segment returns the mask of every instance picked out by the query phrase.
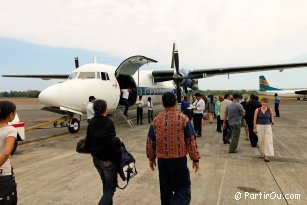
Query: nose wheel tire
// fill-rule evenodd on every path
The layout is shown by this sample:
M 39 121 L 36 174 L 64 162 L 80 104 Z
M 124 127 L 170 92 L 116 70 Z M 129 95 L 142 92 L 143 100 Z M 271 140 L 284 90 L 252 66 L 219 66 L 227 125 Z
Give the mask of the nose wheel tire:
M 75 118 L 72 118 L 72 119 L 68 128 L 69 132 L 73 134 L 78 132 L 80 129 L 80 121 Z

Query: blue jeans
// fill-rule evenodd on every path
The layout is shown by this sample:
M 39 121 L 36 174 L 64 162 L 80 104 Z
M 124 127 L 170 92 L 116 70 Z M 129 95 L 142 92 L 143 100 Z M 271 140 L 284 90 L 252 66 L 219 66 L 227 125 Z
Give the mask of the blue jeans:
M 103 183 L 103 195 L 100 200 L 98 205 L 112 205 L 113 203 L 113 199 L 112 199 L 117 186 L 117 166 L 114 162 L 108 161 L 102 161 L 98 160 L 94 155 L 93 157 L 93 162 L 97 170 L 100 175 L 101 179 Z
M 158 159 L 159 178 L 160 184 L 160 189 L 161 205 L 189 205 L 191 200 L 190 175 L 189 170 L 187 166 L 187 160 L 186 156 L 181 158 L 167 159 Z

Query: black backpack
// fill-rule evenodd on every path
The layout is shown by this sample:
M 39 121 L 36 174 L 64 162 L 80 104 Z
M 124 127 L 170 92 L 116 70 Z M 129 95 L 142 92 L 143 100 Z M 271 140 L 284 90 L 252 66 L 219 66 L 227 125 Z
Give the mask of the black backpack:
M 137 172 L 135 165 L 136 160 L 134 158 L 131 153 L 129 153 L 126 149 L 125 145 L 122 142 L 120 149 L 120 156 L 121 156 L 120 160 L 118 164 L 118 173 L 122 180 L 127 182 L 125 186 L 124 187 L 120 187 L 119 185 L 116 186 L 120 189 L 125 189 L 129 182 L 129 180 L 135 176 L 136 176 Z

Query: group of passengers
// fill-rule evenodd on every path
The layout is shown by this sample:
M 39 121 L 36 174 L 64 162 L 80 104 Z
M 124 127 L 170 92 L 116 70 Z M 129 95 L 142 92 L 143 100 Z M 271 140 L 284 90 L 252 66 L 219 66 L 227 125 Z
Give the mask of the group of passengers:
M 258 96 L 254 95 L 250 96 L 246 94 L 242 97 L 241 95 L 235 93 L 232 97 L 230 94 L 226 94 L 224 98 L 220 97 L 217 98 L 210 94 L 207 99 L 196 92 L 194 101 L 191 107 L 188 99 L 186 95 L 181 103 L 181 110 L 190 120 L 193 119 L 193 123 L 196 136 L 201 137 L 202 121 L 204 117 L 209 116 L 210 123 L 212 123 L 215 117 L 217 124 L 216 131 L 222 133 L 222 137 L 224 144 L 229 144 L 229 153 L 236 153 L 238 145 L 241 128 L 242 126 L 245 131 L 245 140 L 250 141 L 252 147 L 257 147 L 258 143 L 259 150 L 262 158 L 267 162 L 269 162 L 269 157 L 275 156 L 274 155 L 272 129 L 271 127 L 274 123 L 274 118 L 272 109 L 268 105 L 268 98 L 263 98 L 260 103 Z M 276 104 L 280 102 L 276 93 L 275 95 L 275 111 L 276 109 Z M 278 106 L 277 108 L 276 116 L 279 116 Z
M 224 95 L 224 99 L 210 96 L 206 105 L 205 101 L 200 93 L 195 93 L 195 100 L 190 105 L 187 97 L 185 97 L 181 106 L 182 112 L 177 110 L 177 100 L 175 94 L 168 92 L 162 95 L 162 102 L 164 107 L 164 111 L 160 113 L 153 119 L 152 110 L 153 106 L 151 100 L 148 98 L 149 118 L 150 125 L 147 138 L 146 147 L 146 153 L 149 160 L 149 167 L 154 171 L 158 165 L 160 188 L 160 196 L 161 204 L 190 204 L 191 198 L 191 183 L 189 170 L 187 166 L 187 152 L 192 162 L 192 166 L 196 173 L 199 169 L 199 161 L 200 157 L 197 146 L 197 137 L 202 137 L 202 122 L 205 109 L 209 114 L 210 122 L 213 122 L 214 116 L 217 118 L 217 132 L 223 132 L 223 140 L 225 144 L 229 144 L 229 153 L 236 153 L 242 124 L 242 118 L 244 119 L 248 128 L 248 134 L 252 147 L 256 147 L 258 142 L 261 156 L 267 163 L 270 157 L 274 155 L 272 132 L 271 124 L 274 124 L 274 118 L 272 110 L 268 105 L 268 98 L 263 98 L 260 103 L 255 95 L 248 97 L 244 96 L 244 101 L 241 103 L 241 95 L 235 93 L 232 97 L 228 94 Z M 106 101 L 90 96 L 87 110 L 94 111 L 89 115 L 87 133 L 87 145 L 92 155 L 94 165 L 100 175 L 103 185 L 103 195 L 98 204 L 113 204 L 113 197 L 117 184 L 117 177 L 118 163 L 120 159 L 120 145 L 124 142 L 116 134 L 114 123 L 108 116 Z M 8 101 L 0 101 L 0 204 L 17 204 L 17 192 L 14 174 L 10 161 L 10 155 L 17 137 L 17 133 L 16 129 L 8 124 L 15 118 L 16 105 Z M 140 96 L 137 102 L 139 121 L 142 123 L 141 115 L 143 106 L 142 97 Z

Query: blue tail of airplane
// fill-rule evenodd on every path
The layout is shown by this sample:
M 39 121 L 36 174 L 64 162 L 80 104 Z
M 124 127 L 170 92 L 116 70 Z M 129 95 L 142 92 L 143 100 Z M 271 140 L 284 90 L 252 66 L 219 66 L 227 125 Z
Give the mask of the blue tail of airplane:
M 259 76 L 259 90 L 262 91 L 274 91 L 281 90 L 283 89 L 273 88 L 275 87 L 270 87 L 268 82 L 264 76 L 262 75 L 263 76 Z

